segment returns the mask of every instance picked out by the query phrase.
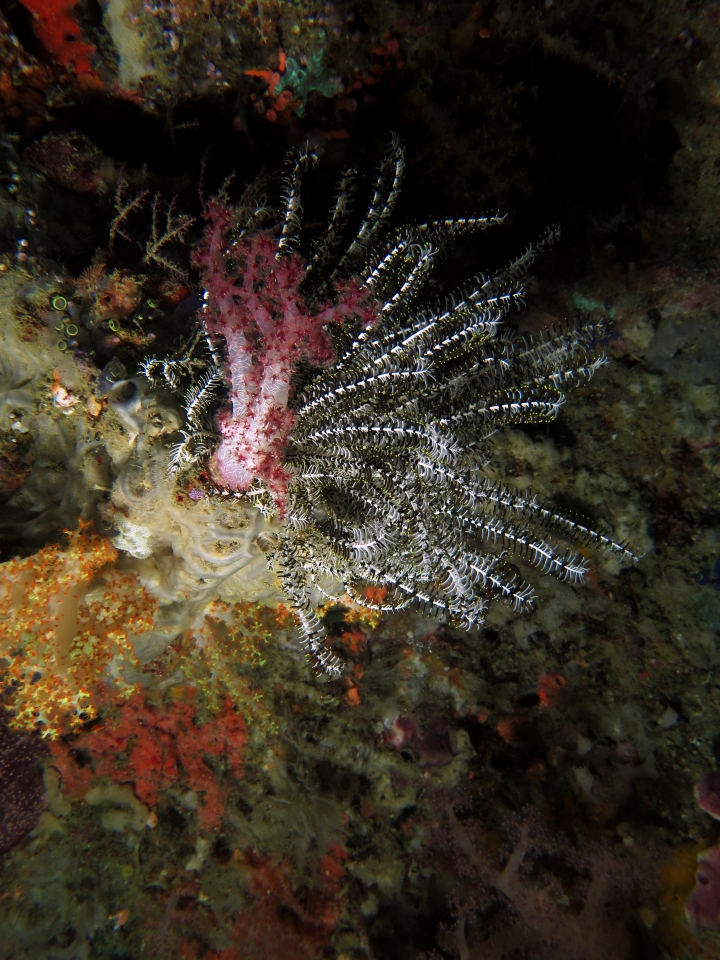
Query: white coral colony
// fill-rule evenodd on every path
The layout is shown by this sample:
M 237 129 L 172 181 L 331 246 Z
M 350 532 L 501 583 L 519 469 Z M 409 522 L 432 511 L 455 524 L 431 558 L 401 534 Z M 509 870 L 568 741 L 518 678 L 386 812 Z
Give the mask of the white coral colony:
M 204 462 L 217 486 L 255 503 L 274 522 L 267 557 L 300 624 L 301 641 L 312 664 L 335 677 L 344 667 L 332 650 L 310 599 L 334 580 L 361 605 L 392 611 L 413 604 L 468 627 L 483 623 L 488 600 L 498 597 L 523 610 L 533 602 L 532 590 L 506 563 L 507 554 L 519 554 L 542 571 L 576 584 L 588 567 L 570 544 L 591 545 L 632 559 L 627 547 L 559 515 L 531 496 L 491 482 L 485 474 L 493 432 L 509 425 L 555 419 L 569 389 L 592 377 L 605 360 L 595 350 L 599 324 L 536 340 L 514 338 L 502 325 L 508 309 L 524 304 L 526 273 L 539 252 L 558 236 L 554 229 L 503 270 L 438 303 L 426 294 L 435 257 L 448 240 L 501 223 L 499 216 L 390 228 L 390 220 L 402 179 L 405 152 L 396 139 L 381 163 L 370 207 L 351 241 L 347 237 L 354 172 L 344 174 L 327 230 L 308 259 L 299 253 L 302 173 L 315 160 L 307 151 L 294 156 L 286 179 L 283 210 L 269 209 L 255 183 L 235 207 L 223 195 L 208 204 L 206 236 L 196 258 L 206 291 L 202 328 L 184 355 L 145 363 L 144 372 L 184 396 L 186 423 L 180 441 L 170 450 L 171 469 L 177 473 Z M 213 417 L 223 380 L 230 400 Z

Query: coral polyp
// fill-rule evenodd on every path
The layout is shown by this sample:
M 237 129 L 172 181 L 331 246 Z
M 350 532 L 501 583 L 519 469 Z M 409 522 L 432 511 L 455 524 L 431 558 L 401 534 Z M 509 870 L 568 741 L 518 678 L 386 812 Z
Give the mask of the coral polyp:
M 131 641 L 153 628 L 157 604 L 138 582 L 135 576 L 112 569 L 118 553 L 107 540 L 81 529 L 67 535 L 67 544 L 47 546 L 29 558 L 6 561 L 0 586 L 0 679 L 3 684 L 3 704 L 11 709 L 10 725 L 23 729 L 36 728 L 43 737 L 52 738 L 79 727 L 97 715 L 98 692 L 109 682 L 126 695 L 133 693 L 140 665 Z
M 344 665 L 328 647 L 325 629 L 315 613 L 316 598 L 350 596 L 360 604 L 389 612 L 415 604 L 432 616 L 446 617 L 467 628 L 483 623 L 489 599 L 500 598 L 522 611 L 533 603 L 533 590 L 506 561 L 514 553 L 542 571 L 574 584 L 583 580 L 588 563 L 571 545 L 593 546 L 631 559 L 627 546 L 564 517 L 529 494 L 515 492 L 488 478 L 492 434 L 512 425 L 553 421 L 571 388 L 588 381 L 606 361 L 598 348 L 603 323 L 533 339 L 516 337 L 502 323 L 509 310 L 524 305 L 526 276 L 537 255 L 558 237 L 554 228 L 504 269 L 440 300 L 429 285 L 435 263 L 449 242 L 502 223 L 502 216 L 443 221 L 393 228 L 391 222 L 402 180 L 405 152 L 396 140 L 381 163 L 369 209 L 353 234 L 350 230 L 354 172 L 344 173 L 328 227 L 307 258 L 301 252 L 301 177 L 315 160 L 306 150 L 292 158 L 280 210 L 271 209 L 254 183 L 235 207 L 222 195 L 208 204 L 206 236 L 196 255 L 205 290 L 202 327 L 192 349 L 202 340 L 205 360 L 176 359 L 164 379 L 172 389 L 174 372 L 200 368 L 185 393 L 186 429 L 171 455 L 172 470 L 184 470 L 209 457 L 208 471 L 219 488 L 246 496 L 276 522 L 266 539 L 268 559 L 299 621 L 303 646 L 315 666 L 336 677 Z M 218 406 L 220 381 L 224 377 L 231 403 L 221 407 L 215 422 L 221 441 L 212 441 L 211 409 Z M 150 360 L 146 372 L 165 371 L 162 361 Z

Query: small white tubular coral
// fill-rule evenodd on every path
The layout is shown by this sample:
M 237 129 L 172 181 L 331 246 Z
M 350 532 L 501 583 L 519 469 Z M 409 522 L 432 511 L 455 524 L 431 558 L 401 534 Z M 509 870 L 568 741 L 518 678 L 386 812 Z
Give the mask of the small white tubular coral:
M 312 596 L 333 581 L 360 604 L 391 611 L 413 604 L 469 628 L 483 622 L 488 599 L 499 598 L 522 610 L 532 605 L 533 592 L 505 560 L 517 554 L 542 571 L 575 584 L 583 579 L 587 564 L 571 544 L 590 545 L 631 558 L 626 546 L 557 514 L 529 494 L 517 493 L 490 481 L 485 473 L 492 433 L 507 426 L 554 420 L 571 388 L 590 379 L 605 361 L 597 349 L 600 324 L 536 340 L 516 338 L 503 326 L 507 311 L 524 303 L 526 273 L 540 251 L 557 238 L 555 229 L 504 269 L 439 301 L 428 285 L 436 258 L 447 242 L 502 223 L 498 216 L 391 228 L 390 222 L 402 179 L 404 151 L 396 140 L 381 164 L 370 207 L 354 233 L 349 230 L 352 173 L 344 175 L 327 230 L 307 258 L 300 253 L 301 178 L 314 159 L 305 151 L 295 157 L 287 173 L 282 209 L 273 212 L 252 186 L 236 207 L 222 197 L 208 204 L 206 236 L 195 256 L 206 292 L 201 334 L 205 356 L 200 384 L 172 384 L 183 359 L 147 361 L 145 368 L 156 378 L 170 362 L 165 384 L 184 396 L 187 415 L 181 454 L 175 451 L 173 468 L 181 473 L 202 466 L 216 484 L 248 498 L 233 507 L 249 526 L 248 543 L 257 529 L 247 512 L 253 500 L 279 524 L 267 557 L 300 624 L 301 641 L 312 664 L 334 677 L 343 670 L 315 613 Z M 208 576 L 207 544 L 227 544 L 228 567 L 245 559 L 236 534 L 222 538 L 213 507 L 203 503 L 188 509 L 188 538 L 198 541 L 186 562 L 193 578 Z M 207 452 L 219 373 L 225 377 L 230 403 L 215 418 L 220 444 L 211 457 Z M 144 514 L 134 501 L 128 515 L 157 531 L 154 510 Z M 119 480 L 119 496 L 130 505 L 134 500 L 130 478 Z M 154 484 L 160 489 L 163 472 L 158 462 Z M 196 410 L 202 392 L 202 417 Z
M 112 539 L 115 546 L 139 561 L 135 566 L 144 584 L 165 604 L 184 604 L 186 621 L 199 613 L 207 603 L 219 597 L 230 600 L 261 601 L 280 598 L 257 538 L 270 533 L 271 525 L 259 510 L 247 501 L 226 502 L 205 497 L 199 503 L 185 497 L 178 498 L 173 479 L 168 474 L 168 452 L 155 440 L 176 432 L 180 423 L 175 407 L 166 393 L 129 380 L 116 383 L 110 396 L 110 405 L 128 431 L 130 441 L 114 450 L 114 465 L 119 472 L 113 488 L 114 521 L 119 533 Z
M 173 483 L 167 476 L 167 458 L 157 453 L 142 460 L 132 458 L 118 477 L 113 493 L 113 502 L 120 512 L 116 520 L 120 533 L 113 541 L 116 547 L 145 562 L 137 565 L 143 583 L 163 602 L 191 601 L 197 610 L 219 596 L 230 600 L 257 601 L 280 598 L 260 545 L 273 527 L 257 508 L 248 502 L 206 498 L 197 503 L 184 499 L 178 502 Z

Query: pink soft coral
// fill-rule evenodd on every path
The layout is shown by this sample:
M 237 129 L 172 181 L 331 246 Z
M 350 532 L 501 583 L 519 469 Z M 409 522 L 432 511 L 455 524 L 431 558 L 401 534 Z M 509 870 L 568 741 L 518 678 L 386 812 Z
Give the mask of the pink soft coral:
M 365 302 L 369 292 L 353 279 L 335 286 L 335 301 L 308 307 L 300 289 L 308 265 L 297 252 L 286 252 L 279 258 L 277 237 L 270 231 L 258 231 L 230 243 L 235 217 L 233 207 L 215 200 L 207 206 L 206 215 L 209 222 L 203 243 L 195 256 L 206 291 L 205 328 L 210 335 L 223 335 L 226 345 L 231 406 L 217 418 L 222 440 L 210 466 L 217 484 L 235 491 L 246 491 L 254 479 L 263 479 L 282 512 L 289 476 L 282 464 L 283 450 L 294 424 L 294 415 L 288 406 L 292 376 L 301 358 L 316 366 L 326 366 L 335 359 L 326 326 L 331 323 L 342 324 L 347 317 L 361 317 L 367 326 L 375 320 L 374 308 Z

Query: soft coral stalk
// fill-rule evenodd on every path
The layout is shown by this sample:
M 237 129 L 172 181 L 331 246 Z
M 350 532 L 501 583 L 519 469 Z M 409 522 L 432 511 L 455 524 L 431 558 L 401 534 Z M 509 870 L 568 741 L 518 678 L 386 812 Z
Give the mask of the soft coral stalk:
M 197 258 L 206 292 L 205 327 L 211 336 L 221 335 L 225 339 L 231 404 L 217 419 L 222 439 L 212 463 L 212 471 L 219 485 L 235 491 L 246 491 L 254 479 L 263 479 L 281 508 L 290 476 L 282 465 L 282 454 L 295 420 L 289 405 L 292 375 L 302 359 L 315 366 L 326 366 L 334 360 L 334 353 L 325 327 L 331 323 L 342 324 L 347 316 L 361 316 L 368 324 L 374 320 L 374 311 L 363 302 L 367 294 L 355 280 L 337 284 L 335 301 L 309 307 L 300 289 L 306 273 L 306 262 L 297 252 L 287 252 L 279 259 L 277 237 L 270 231 L 257 231 L 232 243 L 230 239 L 235 219 L 232 207 L 216 200 L 209 204 L 206 213 L 209 224 Z

